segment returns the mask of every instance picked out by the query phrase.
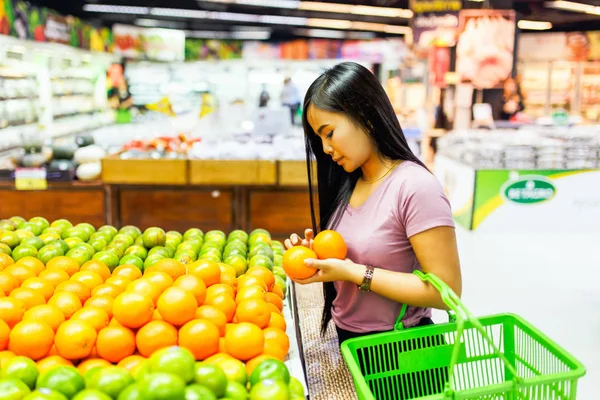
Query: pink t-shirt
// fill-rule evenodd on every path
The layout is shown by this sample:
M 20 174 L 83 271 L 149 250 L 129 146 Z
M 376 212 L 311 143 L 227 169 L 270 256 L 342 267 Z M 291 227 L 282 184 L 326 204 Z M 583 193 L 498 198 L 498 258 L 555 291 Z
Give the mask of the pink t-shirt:
M 354 208 L 348 205 L 336 229 L 344 238 L 348 246 L 348 258 L 357 264 L 370 265 L 392 271 L 410 273 L 421 268 L 409 240 L 411 236 L 435 227 L 446 226 L 454 227 L 450 204 L 444 193 L 441 185 L 430 172 L 413 162 L 405 161 L 393 170 L 360 207 Z M 372 292 L 361 292 L 353 282 L 338 281 L 334 283 L 338 294 L 333 302 L 332 319 L 339 328 L 359 333 L 392 330 L 403 305 Z M 418 323 L 422 317 L 431 317 L 431 310 L 423 308 L 409 306 L 403 320 L 404 327 L 411 327 Z M 373 279 L 378 279 L 376 270 Z

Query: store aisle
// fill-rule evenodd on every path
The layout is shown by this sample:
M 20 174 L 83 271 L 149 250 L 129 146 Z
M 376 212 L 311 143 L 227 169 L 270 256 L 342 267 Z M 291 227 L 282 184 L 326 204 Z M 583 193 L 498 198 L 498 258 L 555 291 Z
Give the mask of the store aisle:
M 477 316 L 503 312 L 512 312 L 522 316 L 582 361 L 587 369 L 587 375 L 580 381 L 577 399 L 597 399 L 600 388 L 600 292 L 597 288 L 600 280 L 600 254 L 597 250 L 600 243 L 598 235 L 549 232 L 541 234 L 521 233 L 510 234 L 498 233 L 469 232 L 459 227 L 457 231 L 463 272 L 463 300 Z M 440 312 L 435 312 L 435 321 L 445 321 L 445 316 Z

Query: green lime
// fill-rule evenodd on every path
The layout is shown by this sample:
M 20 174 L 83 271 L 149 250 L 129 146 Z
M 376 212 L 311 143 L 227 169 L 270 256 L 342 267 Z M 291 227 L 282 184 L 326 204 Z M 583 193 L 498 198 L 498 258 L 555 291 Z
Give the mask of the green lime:
M 289 371 L 287 367 L 282 361 L 273 359 L 268 359 L 263 361 L 255 367 L 250 376 L 250 383 L 252 387 L 261 381 L 268 379 L 277 380 L 283 381 L 286 385 L 290 383 L 290 375 Z
M 16 247 L 20 244 L 20 240 L 21 240 L 17 234 L 17 233 L 10 231 L 3 231 L 1 232 L 0 233 L 0 243 L 2 243 L 10 247 L 11 249 Z
M 50 243 L 52 245 L 56 245 L 60 247 L 65 255 L 70 249 L 70 248 L 67 243 L 63 240 L 60 239 Z
M 273 240 L 272 239 L 271 244 L 272 249 L 278 248 L 282 250 L 285 250 L 285 247 L 282 242 L 281 242 L 277 240 Z
M 268 236 L 269 238 L 271 237 L 269 231 L 266 230 L 261 228 L 257 228 L 252 231 L 251 230 L 250 236 L 254 236 L 259 234 Z
M 186 387 L 185 392 L 185 400 L 217 400 L 217 396 L 207 387 L 197 384 L 193 384 Z
M 138 382 L 142 380 L 149 372 L 150 374 L 150 366 L 148 360 L 144 360 L 135 367 L 132 369 L 131 373 L 134 379 Z
M 73 247 L 71 250 L 77 250 L 81 249 L 85 251 L 86 251 L 89 255 L 91 258 L 96 252 L 95 248 L 89 243 L 79 243 L 74 246 Z
M 186 241 L 190 238 L 194 237 L 197 238 L 203 239 L 204 235 L 204 232 L 203 234 L 202 230 L 195 228 L 190 228 L 192 229 L 188 229 L 183 235 L 183 240 Z
M 59 256 L 63 256 L 65 254 L 61 246 L 53 244 L 48 244 L 41 248 L 38 252 L 37 257 L 42 263 L 47 264 L 51 259 Z
M 122 227 L 119 231 L 120 234 L 125 234 L 130 236 L 134 239 L 135 239 L 143 234 L 142 233 L 140 229 L 136 227 L 131 225 L 129 225 Z
M 192 252 L 179 252 L 174 255 L 173 258 L 174 259 L 182 263 L 183 264 L 188 264 L 192 263 L 197 260 L 197 256 Z
M 225 259 L 225 263 L 233 267 L 236 271 L 236 276 L 240 276 L 246 272 L 248 268 L 248 266 L 246 258 L 240 255 L 233 255 Z
M 26 222 L 18 225 L 18 230 L 22 230 L 31 232 L 34 236 L 39 236 L 45 228 L 42 228 L 38 225 L 34 223 Z
M 39 374 L 35 362 L 27 357 L 17 356 L 7 361 L 0 372 L 0 376 L 3 378 L 15 378 L 20 380 L 26 384 L 30 389 L 34 388 Z
M 104 393 L 113 398 L 117 398 L 118 396 L 125 388 L 134 383 L 134 380 L 129 371 L 123 368 L 114 366 L 109 366 L 103 368 L 92 376 L 90 378 L 86 383 L 87 388 L 96 389 Z
M 140 270 L 143 270 L 144 262 L 140 258 L 133 255 L 125 255 L 120 259 L 119 264 L 120 265 L 128 264 L 137 266 Z
M 141 392 L 139 384 L 131 384 L 120 393 L 117 399 L 118 400 L 144 400 L 141 396 Z
M 245 386 L 238 382 L 231 381 L 227 383 L 226 389 L 224 398 L 226 397 L 232 400 L 248 400 L 248 392 Z
M 215 257 L 220 259 L 222 258 L 222 254 L 221 251 L 215 248 L 206 248 L 208 249 L 204 249 L 200 252 L 199 256 L 208 256 Z
M 89 235 L 85 229 L 81 228 L 74 227 L 66 230 L 62 232 L 62 238 L 65 239 L 71 237 L 77 237 L 81 239 L 86 243 L 89 239 Z
M 36 235 L 30 231 L 28 230 L 19 229 L 13 232 L 18 236 L 19 240 L 20 241 L 30 237 L 35 237 Z
M 20 245 L 27 245 L 35 247 L 37 250 L 41 249 L 44 245 L 45 244 L 43 240 L 38 237 L 33 236 L 35 237 L 28 237 L 21 241 Z
M 113 244 L 110 244 L 101 251 L 113 253 L 115 255 L 120 259 L 124 254 L 125 249 L 123 248 L 119 242 L 115 243 L 114 241 Z
M 148 251 L 145 247 L 138 245 L 132 245 L 126 250 L 124 254 L 127 255 L 132 255 L 137 257 L 141 259 L 141 260 L 145 260 L 148 256 Z
M 225 250 L 233 249 L 234 248 L 238 248 L 244 251 L 245 252 L 247 252 L 248 248 L 247 244 L 243 241 L 239 239 L 233 239 L 229 241 L 228 242 L 225 247 Z
M 91 257 L 88 252 L 82 249 L 75 249 L 68 252 L 67 252 L 66 256 L 70 257 L 77 261 L 80 266 L 81 266 L 91 259 Z
M 144 270 L 155 264 L 159 261 L 166 258 L 160 255 L 156 255 L 154 256 L 149 256 L 144 262 Z
M 94 252 L 102 251 L 108 244 L 107 240 L 101 239 L 92 239 L 87 243 L 93 248 Z
M 60 219 L 53 221 L 50 225 L 50 227 L 54 227 L 58 228 L 62 231 L 69 229 L 73 227 L 72 223 L 65 219 Z
M 250 268 L 258 266 L 262 266 L 267 268 L 270 270 L 274 269 L 273 268 L 273 262 L 269 257 L 262 255 L 256 255 L 251 258 L 250 257 L 249 266 Z
M 285 296 L 287 292 L 287 278 L 285 277 L 279 276 L 276 272 L 275 275 L 275 284 L 281 289 Z
M 186 386 L 184 381 L 177 375 L 173 373 L 157 372 L 159 373 L 149 373 L 139 384 L 141 397 L 145 400 L 174 400 L 185 399 L 185 392 Z
M 93 389 L 85 389 L 73 397 L 72 400 L 110 400 L 113 398 L 99 390 Z
M 107 231 L 98 231 L 90 235 L 89 240 L 89 241 L 101 239 L 109 243 L 112 239 L 114 235 Z
M 174 231 L 170 231 L 166 233 L 166 245 L 168 245 L 175 248 L 183 241 L 183 235 L 182 235 L 178 232 Z
M 49 244 L 54 241 L 59 240 L 60 240 L 60 233 L 54 232 L 46 232 L 39 236 L 39 237 L 44 243 L 45 245 Z M 53 228 L 47 228 L 50 229 L 55 229 Z
M 242 241 L 240 242 L 246 243 L 248 240 L 249 236 L 245 231 L 241 230 L 234 230 L 229 233 L 229 234 L 227 238 L 228 242 L 232 242 L 231 241 L 236 239 Z
M 294 395 L 300 397 L 304 399 L 305 397 L 305 391 L 304 387 L 300 381 L 296 378 L 291 376 L 290 381 L 288 387 L 291 395 Z
M 274 268 L 275 267 L 282 267 L 283 260 L 283 256 L 279 254 L 274 254 L 273 259 Z
M 3 254 L 11 255 L 12 251 L 10 247 L 3 243 L 0 243 L 0 253 L 5 253 Z
M 48 233 L 56 234 L 60 237 L 62 233 L 63 229 L 62 229 L 58 227 L 50 227 L 43 230 L 42 234 L 50 234 Z
M 250 235 L 248 242 L 249 246 L 252 247 L 259 243 L 263 243 L 270 244 L 271 240 L 270 236 L 269 234 L 261 233 L 257 233 L 253 235 Z
M 178 245 L 176 249 L 176 252 L 191 251 L 196 255 L 198 254 L 200 250 L 202 245 L 201 244 L 197 242 L 185 241 Z
M 23 400 L 68 400 L 65 396 L 58 392 L 46 388 L 42 388 L 32 392 L 23 398 Z
M 1 400 L 21 400 L 31 392 L 29 388 L 25 383 L 18 379 L 14 378 L 6 378 L 4 379 L 0 379 L 0 394 L 2 394 Z
M 119 265 L 119 257 L 115 254 L 109 251 L 101 251 L 97 253 L 92 257 L 93 260 L 97 260 L 102 262 L 108 266 L 111 272 Z
M 110 234 L 111 236 L 111 238 L 117 234 L 118 232 L 118 230 L 113 226 L 109 225 L 105 225 L 98 228 L 97 232 L 105 232 Z
M 267 257 L 272 260 L 273 258 L 273 250 L 267 245 L 262 245 L 262 244 L 253 247 L 249 254 L 249 258 L 251 258 L 258 255 L 262 255 Z
M 208 388 L 218 397 L 222 397 L 224 395 L 227 384 L 227 377 L 223 371 L 217 366 L 208 364 L 196 363 L 195 372 L 195 382 Z
M 70 237 L 72 238 L 68 238 L 64 239 L 65 242 L 69 247 L 71 249 L 76 245 L 80 243 L 83 243 L 83 241 L 81 238 L 75 237 Z
M 287 386 L 284 381 L 279 381 L 268 379 L 260 382 L 253 386 L 250 392 L 249 400 L 289 400 L 289 391 Z
M 18 224 L 22 222 L 26 222 L 26 221 L 23 217 L 19 216 L 13 216 L 8 219 L 13 222 L 13 223 L 18 225 Z
M 164 246 L 166 239 L 166 235 L 165 231 L 159 228 L 153 227 L 145 230 L 142 236 L 143 245 L 147 248 L 152 248 L 158 246 Z
M 30 219 L 29 222 L 39 226 L 42 231 L 50 226 L 50 224 L 48 220 L 42 217 L 34 217 Z
M 83 377 L 79 373 L 75 367 L 67 366 L 58 366 L 40 375 L 37 381 L 36 387 L 37 389 L 46 388 L 59 392 L 69 398 L 71 398 L 86 387 Z
M 38 250 L 36 247 L 29 245 L 19 245 L 12 250 L 12 258 L 13 258 L 15 262 L 24 257 L 37 257 Z
M 0 230 L 4 230 L 13 231 L 17 229 L 17 228 L 16 224 L 9 220 L 5 219 L 1 220 L 0 221 Z
M 213 240 L 206 240 L 202 246 L 201 248 L 201 252 L 210 249 L 215 249 L 221 252 L 224 247 L 220 242 Z
M 182 379 L 185 383 L 189 383 L 194 379 L 195 373 L 195 359 L 191 352 L 186 349 L 175 346 L 156 351 L 149 359 L 150 368 L 150 372 L 155 373 L 160 372 L 171 373 L 176 375 Z
M 156 246 L 149 250 L 148 254 L 148 258 L 149 257 L 156 255 L 160 255 L 164 257 L 164 258 L 168 258 L 172 256 L 174 253 L 172 254 L 170 249 L 166 247 L 162 246 Z
M 133 245 L 135 241 L 135 238 L 133 238 L 129 235 L 120 233 L 113 237 L 112 242 L 125 242 L 126 244 L 126 248 Z
M 135 240 L 134 243 L 136 245 L 144 246 L 142 245 L 144 245 L 143 241 L 143 237 L 142 236 L 138 236 Z
M 199 257 L 199 259 L 205 260 L 209 260 L 218 263 L 222 261 L 222 259 L 221 258 L 214 255 L 206 254 Z
M 244 363 L 236 359 L 231 358 L 227 358 L 219 361 L 215 364 L 225 373 L 228 381 L 238 382 L 243 385 L 246 385 L 248 378 L 247 372 Z
M 87 232 L 88 236 L 88 237 L 97 231 L 96 230 L 91 224 L 87 223 L 79 223 L 74 227 L 82 229 Z

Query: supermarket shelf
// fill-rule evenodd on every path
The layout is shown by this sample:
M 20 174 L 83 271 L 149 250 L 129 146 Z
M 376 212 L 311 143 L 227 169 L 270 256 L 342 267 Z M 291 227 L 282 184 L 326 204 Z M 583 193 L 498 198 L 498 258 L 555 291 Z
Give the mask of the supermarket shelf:
M 194 185 L 215 184 L 246 185 L 272 185 L 276 184 L 277 178 L 277 170 L 275 161 L 249 160 L 233 160 L 229 161 L 217 160 L 189 160 L 189 183 Z

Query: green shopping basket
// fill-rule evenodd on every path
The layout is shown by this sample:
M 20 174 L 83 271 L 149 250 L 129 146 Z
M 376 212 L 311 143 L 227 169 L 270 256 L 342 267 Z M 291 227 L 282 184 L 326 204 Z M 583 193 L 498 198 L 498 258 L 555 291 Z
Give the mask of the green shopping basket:
M 418 276 L 436 288 L 449 308 L 450 323 L 404 329 L 401 322 L 406 306 L 399 317 L 394 331 L 346 340 L 341 346 L 341 351 L 353 378 L 359 400 L 395 400 L 418 399 L 424 400 L 459 399 L 551 400 L 576 399 L 577 380 L 585 374 L 584 366 L 567 352 L 522 318 L 512 314 L 502 314 L 477 318 L 467 310 L 456 294 L 437 276 L 416 271 Z

